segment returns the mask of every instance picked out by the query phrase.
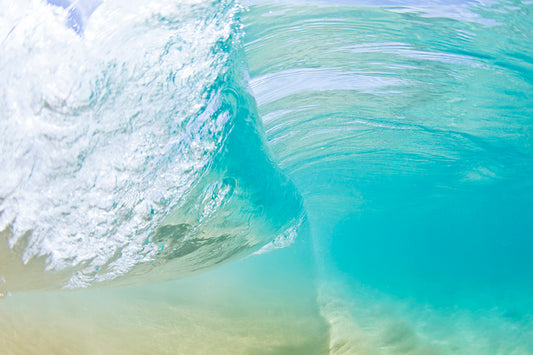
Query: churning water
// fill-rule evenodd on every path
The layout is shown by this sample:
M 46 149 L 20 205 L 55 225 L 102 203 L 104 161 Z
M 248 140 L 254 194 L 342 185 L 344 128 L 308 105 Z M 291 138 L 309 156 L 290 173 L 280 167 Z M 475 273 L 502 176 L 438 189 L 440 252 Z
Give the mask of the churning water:
M 0 344 L 9 352 L 114 352 L 383 354 L 388 353 L 533 353 L 533 79 L 533 2 L 527 1 L 324 1 L 249 0 L 244 2 L 191 0 L 125 1 L 22 0 L 1 2 L 0 25 L 0 284 L 0 315 L 6 320 L 0 328 Z M 170 284 L 142 286 L 201 272 L 208 271 Z M 210 270 L 213 266 L 239 259 L 236 263 Z M 97 288 L 69 293 L 60 289 Z

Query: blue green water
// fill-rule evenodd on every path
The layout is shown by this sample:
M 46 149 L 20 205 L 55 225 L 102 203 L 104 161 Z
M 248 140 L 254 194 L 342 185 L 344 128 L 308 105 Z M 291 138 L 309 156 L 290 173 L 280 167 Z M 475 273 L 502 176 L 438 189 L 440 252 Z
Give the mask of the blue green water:
M 144 299 L 154 298 L 145 322 L 150 331 L 196 325 L 225 352 L 254 353 L 317 353 L 348 354 L 533 353 L 533 178 L 533 3 L 526 1 L 431 1 L 423 4 L 407 1 L 285 1 L 281 0 L 209 1 L 100 2 L 82 1 L 29 2 L 8 6 L 0 19 L 0 130 L 1 136 L 0 171 L 0 293 L 7 296 L 3 316 L 22 311 L 25 291 L 130 286 L 141 287 L 121 309 L 128 315 Z M 113 306 L 125 291 L 94 291 L 64 296 L 73 309 L 82 309 L 92 297 L 101 297 Z M 186 304 L 198 314 L 186 326 L 168 320 L 186 315 Z M 141 286 L 201 272 L 172 285 Z M 206 286 L 218 283 L 232 287 L 215 287 L 205 299 L 194 300 Z M 168 319 L 152 316 L 166 306 L 176 311 Z M 228 308 L 231 314 L 202 316 L 207 310 Z M 242 330 L 256 318 L 259 325 L 246 336 Z M 167 337 L 158 351 L 164 352 L 176 345 Z M 24 322 L 12 321 L 13 330 L 25 327 Z M 194 344 L 178 351 L 193 354 Z M 50 302 L 50 309 L 59 309 L 61 302 Z M 176 295 L 173 302 L 160 295 Z M 211 351 L 198 345 L 196 352 Z
M 254 4 L 247 15 L 245 46 L 253 90 L 265 128 L 268 144 L 284 172 L 291 178 L 302 195 L 316 250 L 320 283 L 338 278 L 356 304 L 371 296 L 357 296 L 363 287 L 394 299 L 383 303 L 411 304 L 399 319 L 409 319 L 413 337 L 441 340 L 441 351 L 475 353 L 531 353 L 531 320 L 533 281 L 532 248 L 533 212 L 531 124 L 533 116 L 532 87 L 531 4 L 503 2 L 485 4 L 470 2 L 417 4 L 404 2 L 328 3 L 281 3 Z M 453 348 L 447 327 L 455 329 L 472 348 Z M 387 344 L 393 352 L 424 352 L 419 344 Z M 373 316 L 346 305 L 357 323 L 380 317 L 377 310 Z M 470 323 L 479 321 L 477 331 Z M 430 314 L 442 318 L 435 322 Z

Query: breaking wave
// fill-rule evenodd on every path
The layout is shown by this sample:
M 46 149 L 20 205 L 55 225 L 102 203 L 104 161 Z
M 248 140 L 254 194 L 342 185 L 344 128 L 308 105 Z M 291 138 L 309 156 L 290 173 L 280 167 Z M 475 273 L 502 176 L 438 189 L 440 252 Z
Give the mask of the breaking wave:
M 142 282 L 134 276 L 151 272 L 150 280 L 174 278 L 256 251 L 296 227 L 301 217 L 299 197 L 287 179 L 279 173 L 268 158 L 253 101 L 243 80 L 246 71 L 240 52 L 241 31 L 238 19 L 239 6 L 231 1 L 112 1 L 104 2 L 28 1 L 5 4 L 0 20 L 0 147 L 0 232 L 1 272 L 9 289 L 64 287 L 84 287 L 122 277 L 127 282 Z

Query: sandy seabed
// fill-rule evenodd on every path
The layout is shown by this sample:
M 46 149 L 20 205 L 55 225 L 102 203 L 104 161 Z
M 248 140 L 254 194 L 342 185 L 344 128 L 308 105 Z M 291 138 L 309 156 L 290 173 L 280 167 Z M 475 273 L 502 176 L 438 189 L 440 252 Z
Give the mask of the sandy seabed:
M 0 347 L 2 354 L 262 354 L 323 354 L 328 352 L 328 326 L 320 316 L 313 287 L 308 277 L 301 277 L 296 269 L 285 272 L 274 256 L 265 255 L 239 261 L 233 264 L 177 281 L 139 287 L 115 289 L 99 289 L 74 291 L 34 292 L 13 293 L 0 301 Z

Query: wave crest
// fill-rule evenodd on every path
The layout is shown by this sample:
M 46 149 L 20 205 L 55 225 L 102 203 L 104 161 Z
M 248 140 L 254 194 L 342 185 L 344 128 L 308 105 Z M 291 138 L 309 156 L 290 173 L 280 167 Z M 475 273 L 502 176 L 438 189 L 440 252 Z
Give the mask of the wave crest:
M 0 230 L 7 243 L 2 253 L 9 254 L 0 272 L 14 289 L 42 287 L 33 273 L 23 270 L 44 269 L 50 275 L 44 286 L 86 287 L 96 282 L 110 281 L 119 276 L 145 273 L 173 259 L 184 259 L 159 278 L 171 278 L 210 266 L 264 245 L 286 226 L 293 217 L 266 218 L 264 203 L 256 199 L 260 193 L 285 194 L 242 177 L 232 166 L 240 164 L 228 144 L 234 134 L 256 134 L 253 104 L 242 87 L 235 66 L 239 44 L 238 6 L 231 2 L 174 1 L 141 2 L 108 1 L 99 6 L 85 25 L 83 37 L 63 23 L 66 9 L 36 2 L 24 1 L 10 8 L 3 18 L 9 25 L 1 28 L 0 80 L 4 83 L 0 93 L 0 127 L 2 152 L 0 159 Z M 256 147 L 249 147 L 250 154 L 273 170 L 258 139 Z M 227 89 L 238 92 L 238 104 Z M 246 213 L 238 217 L 231 209 Z

